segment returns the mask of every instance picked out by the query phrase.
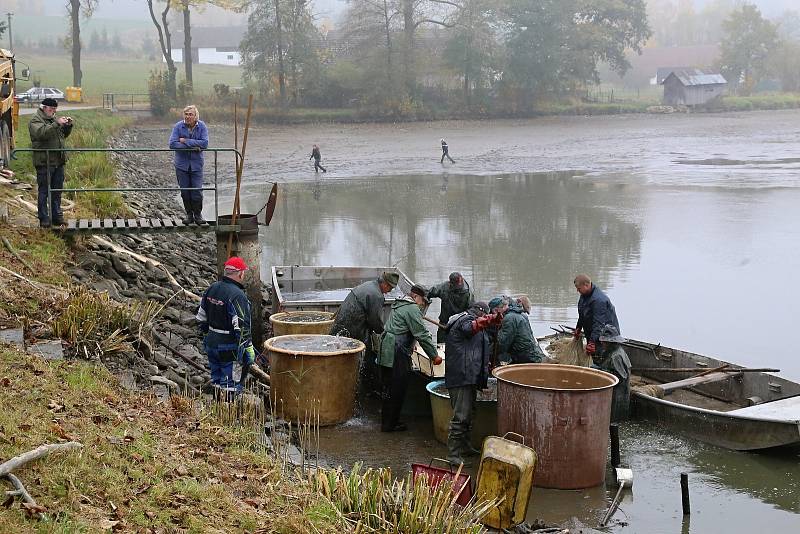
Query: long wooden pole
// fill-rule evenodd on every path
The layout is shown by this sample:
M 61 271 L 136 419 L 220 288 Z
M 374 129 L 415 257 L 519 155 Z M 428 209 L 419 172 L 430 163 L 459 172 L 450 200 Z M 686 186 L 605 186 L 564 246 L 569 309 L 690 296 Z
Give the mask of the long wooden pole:
M 240 206 L 240 198 L 241 180 L 249 130 L 250 121 L 253 101 L 253 95 L 250 93 L 248 100 L 248 107 L 242 145 L 241 158 L 236 170 L 236 189 L 231 224 L 235 225 L 239 216 Z M 227 245 L 227 256 L 230 257 L 232 248 L 233 232 L 230 232 Z

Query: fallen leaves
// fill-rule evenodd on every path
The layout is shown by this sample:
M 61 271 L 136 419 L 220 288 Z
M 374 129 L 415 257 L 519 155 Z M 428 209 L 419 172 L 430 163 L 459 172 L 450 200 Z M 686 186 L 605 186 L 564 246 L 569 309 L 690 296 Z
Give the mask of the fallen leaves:
M 4 378 L 0 379 L 0 386 L 3 387 L 9 387 L 11 384 L 11 382 L 10 378 L 6 377 L 2 377 Z
M 48 510 L 45 507 L 40 505 L 24 502 L 20 504 L 27 516 L 32 518 L 35 517 L 37 518 Z
M 65 406 L 56 401 L 52 400 L 50 400 L 47 406 L 48 410 L 53 412 L 55 413 L 60 412 L 65 410 Z

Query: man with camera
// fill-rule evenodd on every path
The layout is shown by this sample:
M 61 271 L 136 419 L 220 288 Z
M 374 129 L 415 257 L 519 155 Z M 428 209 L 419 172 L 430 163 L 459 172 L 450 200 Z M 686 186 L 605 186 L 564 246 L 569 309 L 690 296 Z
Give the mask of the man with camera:
M 48 228 L 52 225 L 61 226 L 64 222 L 61 207 L 61 191 L 53 191 L 51 195 L 52 203 L 48 206 L 48 192 L 52 189 L 64 189 L 64 166 L 68 156 L 61 149 L 65 148 L 65 140 L 71 133 L 73 126 L 72 117 L 56 117 L 58 102 L 51 98 L 46 98 L 41 103 L 40 107 L 30 121 L 29 130 L 32 148 L 40 150 L 33 153 L 32 158 L 37 175 L 38 197 L 37 207 L 39 223 L 42 228 Z

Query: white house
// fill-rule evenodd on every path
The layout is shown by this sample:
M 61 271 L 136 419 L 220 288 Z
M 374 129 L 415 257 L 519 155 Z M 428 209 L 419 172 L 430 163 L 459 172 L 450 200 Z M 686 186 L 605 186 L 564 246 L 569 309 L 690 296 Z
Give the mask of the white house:
M 192 58 L 194 64 L 211 64 L 239 66 L 241 57 L 239 50 L 239 46 L 246 30 L 244 26 L 232 26 L 228 27 L 194 27 L 191 34 Z M 183 63 L 183 49 L 184 35 L 182 31 L 176 31 L 172 36 L 171 42 L 173 47 L 171 55 L 173 60 L 177 63 Z

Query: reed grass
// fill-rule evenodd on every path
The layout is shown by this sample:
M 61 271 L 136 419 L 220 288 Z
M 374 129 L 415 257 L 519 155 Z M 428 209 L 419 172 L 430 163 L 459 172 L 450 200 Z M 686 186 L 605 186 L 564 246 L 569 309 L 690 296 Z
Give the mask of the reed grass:
M 132 342 L 143 338 L 143 333 L 148 332 L 154 320 L 163 307 L 151 301 L 144 302 L 136 301 L 123 305 L 111 300 L 107 293 L 96 293 L 79 286 L 72 290 L 60 314 L 53 322 L 53 333 L 72 346 L 76 354 L 91 360 L 98 359 L 103 356 L 130 350 Z
M 424 477 L 413 479 L 410 475 L 402 479 L 396 479 L 388 468 L 374 469 L 370 468 L 364 469 L 357 463 L 349 473 L 344 473 L 341 469 L 317 471 L 313 477 L 314 488 L 329 500 L 350 531 L 367 533 L 390 532 L 404 532 L 422 534 L 479 533 L 486 531 L 479 521 L 496 503 L 471 501 L 467 506 L 462 507 L 454 503 L 458 497 L 454 491 L 453 483 L 444 482 L 434 488 L 427 484 Z

